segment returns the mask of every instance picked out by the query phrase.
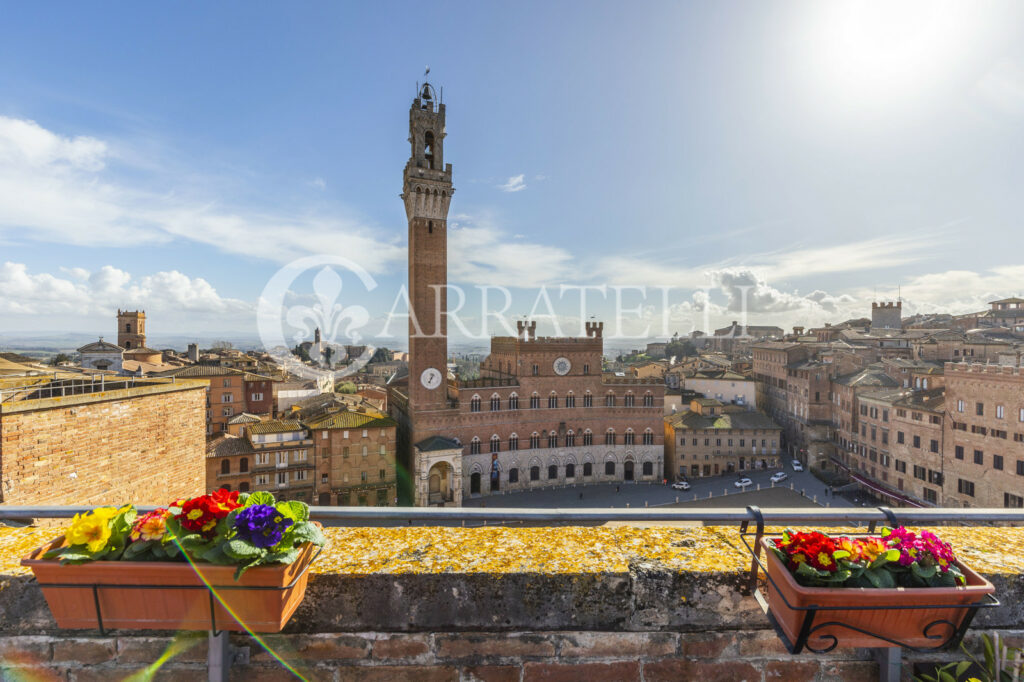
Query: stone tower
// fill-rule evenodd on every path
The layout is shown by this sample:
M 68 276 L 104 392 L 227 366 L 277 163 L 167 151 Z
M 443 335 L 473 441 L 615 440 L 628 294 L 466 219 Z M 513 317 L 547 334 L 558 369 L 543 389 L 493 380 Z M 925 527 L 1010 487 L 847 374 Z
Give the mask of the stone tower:
M 443 409 L 447 403 L 447 309 L 446 304 L 447 266 L 447 217 L 453 189 L 451 164 L 444 165 L 443 144 L 445 136 L 445 105 L 440 102 L 432 86 L 426 82 L 419 89 L 410 109 L 409 138 L 411 153 L 403 174 L 403 198 L 409 226 L 408 240 L 410 317 L 409 324 L 409 398 L 412 411 Z
M 144 311 L 117 311 L 118 345 L 127 350 L 146 346 L 146 334 L 145 330 L 146 316 Z
M 871 329 L 893 329 L 898 330 L 902 328 L 902 301 L 890 302 L 873 302 L 872 306 Z

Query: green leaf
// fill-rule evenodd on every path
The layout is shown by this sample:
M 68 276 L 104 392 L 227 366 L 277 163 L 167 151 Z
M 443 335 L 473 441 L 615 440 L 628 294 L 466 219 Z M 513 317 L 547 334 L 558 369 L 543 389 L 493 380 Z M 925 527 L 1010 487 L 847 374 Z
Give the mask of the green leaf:
M 306 522 L 295 525 L 293 536 L 293 541 L 298 543 L 309 542 L 318 546 L 325 544 L 326 539 L 321 530 L 315 523 Z
M 251 494 L 247 492 L 241 492 L 238 497 L 238 502 L 242 507 L 246 506 L 246 502 Z
M 231 540 L 224 544 L 224 551 L 227 556 L 237 560 L 247 560 L 258 557 L 261 557 L 266 554 L 266 550 L 258 547 L 246 541 L 237 538 Z
M 297 549 L 287 549 L 289 550 L 280 551 L 268 554 L 263 558 L 263 563 L 280 563 L 289 564 L 294 562 L 298 558 L 300 551 Z
M 935 576 L 936 570 L 935 566 L 922 567 L 916 562 L 911 565 L 912 572 L 918 577 L 924 580 L 927 580 Z
M 250 494 L 246 501 L 245 506 L 247 507 L 262 504 L 271 506 L 275 506 L 275 499 L 273 495 L 266 491 L 257 491 Z
M 276 503 L 276 509 L 285 516 L 291 519 L 297 523 L 307 521 L 309 517 L 309 512 L 308 507 L 304 502 L 294 501 L 284 501 Z
M 838 550 L 833 553 L 833 558 L 838 560 L 841 559 L 845 559 L 851 556 L 850 552 L 846 550 Z

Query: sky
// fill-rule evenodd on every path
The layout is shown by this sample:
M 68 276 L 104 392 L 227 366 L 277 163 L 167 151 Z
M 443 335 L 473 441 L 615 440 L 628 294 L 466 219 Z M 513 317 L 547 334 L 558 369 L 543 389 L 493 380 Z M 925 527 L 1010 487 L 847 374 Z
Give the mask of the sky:
M 7 6 L 0 27 L 0 332 L 71 331 L 113 335 L 117 308 L 146 309 L 150 334 L 256 334 L 260 300 L 269 297 L 342 331 L 363 315 L 362 338 L 395 335 L 394 346 L 403 346 L 405 320 L 394 321 L 406 280 L 407 226 L 400 195 L 402 170 L 409 155 L 408 112 L 426 65 L 447 106 L 446 161 L 453 164 L 455 191 L 449 218 L 449 281 L 468 291 L 462 313 L 469 336 L 504 331 L 481 311 L 481 287 L 509 288 L 508 315 L 541 317 L 541 328 L 576 335 L 578 322 L 591 315 L 635 338 L 723 326 L 746 310 L 750 324 L 811 325 L 869 315 L 871 301 L 903 298 L 905 314 L 981 310 L 992 299 L 1024 293 L 1024 191 L 1024 5 L 1012 2 L 567 2 L 303 3 L 23 3 Z M 276 275 L 292 261 L 339 258 L 370 277 L 372 287 L 336 263 L 318 264 L 282 285 Z M 340 276 L 329 301 L 315 283 L 325 266 Z M 580 286 L 594 287 L 588 306 L 580 306 Z M 352 315 L 313 313 L 318 303 Z

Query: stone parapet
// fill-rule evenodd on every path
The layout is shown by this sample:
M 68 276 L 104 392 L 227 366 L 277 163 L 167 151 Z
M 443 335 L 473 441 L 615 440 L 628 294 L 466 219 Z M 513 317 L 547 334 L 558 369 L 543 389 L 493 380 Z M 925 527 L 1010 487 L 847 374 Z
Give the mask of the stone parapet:
M 824 656 L 787 654 L 745 588 L 747 561 L 736 528 L 415 528 L 328 528 L 329 547 L 314 567 L 305 600 L 283 634 L 266 638 L 267 645 L 311 679 L 523 680 L 544 679 L 658 680 L 877 680 L 878 668 L 864 650 L 840 650 Z M 158 633 L 58 631 L 37 587 L 18 564 L 16 558 L 54 533 L 48 529 L 8 529 L 0 534 L 0 659 L 38 675 L 66 679 L 121 679 L 153 662 L 174 643 Z M 943 528 L 938 531 L 958 548 L 960 556 L 991 578 L 1004 606 L 979 613 L 975 630 L 997 630 L 1019 644 L 1024 640 L 1024 529 Z M 289 674 L 252 638 L 234 635 L 237 679 L 287 679 Z M 184 652 L 164 665 L 165 679 L 194 679 L 204 673 L 205 639 L 182 640 Z M 931 654 L 927 660 L 948 660 L 949 654 Z

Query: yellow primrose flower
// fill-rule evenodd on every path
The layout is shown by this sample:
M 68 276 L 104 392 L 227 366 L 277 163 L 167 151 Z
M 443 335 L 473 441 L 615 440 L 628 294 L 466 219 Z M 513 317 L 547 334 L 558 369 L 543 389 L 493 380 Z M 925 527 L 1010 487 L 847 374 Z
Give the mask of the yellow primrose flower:
M 89 551 L 95 553 L 103 549 L 110 538 L 111 532 L 109 525 L 109 519 L 95 514 L 84 515 L 76 515 L 66 535 L 68 543 L 72 545 L 86 545 Z

